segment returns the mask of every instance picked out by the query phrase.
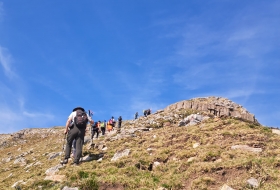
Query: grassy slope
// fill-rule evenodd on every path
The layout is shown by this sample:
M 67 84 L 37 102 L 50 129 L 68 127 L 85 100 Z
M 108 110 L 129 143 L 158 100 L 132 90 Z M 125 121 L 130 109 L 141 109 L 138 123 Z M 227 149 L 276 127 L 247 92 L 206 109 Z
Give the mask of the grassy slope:
M 271 129 L 234 119 L 219 119 L 215 118 L 205 121 L 199 125 L 188 127 L 180 127 L 170 126 L 152 130 L 148 132 L 138 133 L 137 137 L 133 137 L 115 141 L 106 141 L 107 150 L 103 152 L 98 150 L 84 150 L 84 154 L 97 154 L 104 153 L 103 161 L 99 162 L 95 160 L 91 162 L 83 163 L 78 167 L 68 165 L 60 170 L 57 174 L 66 175 L 67 180 L 62 183 L 48 181 L 44 181 L 46 170 L 58 164 L 61 158 L 61 156 L 49 161 L 46 153 L 59 152 L 62 150 L 63 138 L 63 128 L 57 128 L 53 129 L 59 131 L 56 135 L 48 136 L 44 138 L 39 138 L 35 136 L 28 138 L 24 144 L 19 144 L 11 146 L 0 151 L 0 161 L 4 158 L 11 156 L 15 157 L 25 152 L 31 152 L 25 156 L 28 164 L 40 161 L 42 164 L 38 166 L 33 166 L 28 169 L 23 169 L 27 166 L 13 165 L 14 159 L 7 163 L 1 162 L 0 183 L 0 189 L 7 189 L 17 181 L 22 180 L 27 181 L 26 185 L 21 185 L 21 189 L 37 189 L 41 186 L 45 189 L 58 189 L 66 185 L 74 187 L 78 186 L 82 189 L 94 189 L 94 187 L 101 189 L 151 189 L 162 187 L 169 189 L 218 189 L 227 184 L 235 189 L 249 189 L 245 181 L 251 177 L 258 179 L 261 183 L 260 189 L 280 189 L 279 171 L 280 163 L 280 149 L 278 145 L 280 138 L 278 135 L 272 134 Z M 259 153 L 255 153 L 238 150 L 232 150 L 231 146 L 241 144 L 263 148 L 263 152 Z M 130 149 L 130 155 L 114 162 L 109 161 L 118 150 Z M 157 161 L 161 163 L 158 167 L 153 167 L 152 171 L 148 170 L 150 164 Z M 188 162 L 187 160 L 191 157 L 195 157 L 194 161 Z M 201 144 L 197 148 L 193 148 L 194 143 Z M 147 148 L 153 148 L 149 152 Z M 101 137 L 98 141 L 102 141 Z

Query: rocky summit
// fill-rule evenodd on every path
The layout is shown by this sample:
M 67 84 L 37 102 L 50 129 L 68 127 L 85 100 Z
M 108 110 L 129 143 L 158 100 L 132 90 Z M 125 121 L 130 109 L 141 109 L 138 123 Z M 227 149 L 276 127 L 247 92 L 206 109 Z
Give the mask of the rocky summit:
M 64 126 L 58 126 L 50 128 L 24 129 L 12 134 L 0 134 L 0 160 L 1 164 L 0 183 L 0 189 L 48 189 L 79 190 L 98 189 L 102 190 L 147 189 L 163 190 L 188 189 L 194 190 L 198 189 L 217 189 L 221 190 L 244 189 L 280 189 L 280 149 L 277 143 L 280 141 L 280 130 L 262 126 L 257 120 L 254 115 L 241 106 L 228 99 L 220 97 L 207 97 L 205 98 L 195 98 L 178 102 L 157 111 L 146 117 L 142 116 L 135 120 L 129 120 L 123 121 L 122 127 L 109 132 L 98 138 L 90 139 L 90 130 L 88 130 L 85 139 L 81 164 L 77 166 L 71 165 L 71 161 L 64 165 L 60 164 L 64 154 L 65 144 Z

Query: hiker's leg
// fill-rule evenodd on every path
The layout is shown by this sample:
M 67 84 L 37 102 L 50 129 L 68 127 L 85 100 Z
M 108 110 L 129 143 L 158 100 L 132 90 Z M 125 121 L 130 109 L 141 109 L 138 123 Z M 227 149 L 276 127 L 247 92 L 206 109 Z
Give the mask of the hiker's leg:
M 85 131 L 84 130 L 80 130 L 80 131 L 76 139 L 76 153 L 74 161 L 74 163 L 77 163 L 78 165 L 81 155 L 82 157 L 82 150 L 83 146 L 84 138 Z
M 96 134 L 97 132 L 96 138 L 98 138 L 99 134 L 99 130 L 97 128 Z
M 74 159 L 74 163 L 77 163 L 78 165 L 81 156 L 82 154 L 83 140 L 84 139 L 82 139 L 79 137 L 78 136 L 76 143 L 76 153 Z
M 75 128 L 76 127 L 72 128 L 68 133 L 67 138 L 66 148 L 65 155 L 65 159 L 71 158 L 70 157 L 70 155 L 73 141 L 76 135 L 75 130 L 76 132 Z

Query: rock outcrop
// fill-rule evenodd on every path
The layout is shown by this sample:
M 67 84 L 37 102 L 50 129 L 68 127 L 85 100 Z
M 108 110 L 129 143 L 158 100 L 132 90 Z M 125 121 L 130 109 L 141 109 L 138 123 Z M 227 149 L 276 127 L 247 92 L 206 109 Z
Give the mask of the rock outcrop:
M 184 100 L 170 105 L 164 109 L 164 112 L 171 112 L 175 110 L 186 109 L 196 110 L 200 112 L 210 113 L 218 117 L 229 116 L 240 118 L 256 123 L 258 123 L 258 122 L 253 114 L 249 113 L 246 109 L 230 100 L 222 97 L 207 97 L 203 98 L 196 98 L 188 100 Z

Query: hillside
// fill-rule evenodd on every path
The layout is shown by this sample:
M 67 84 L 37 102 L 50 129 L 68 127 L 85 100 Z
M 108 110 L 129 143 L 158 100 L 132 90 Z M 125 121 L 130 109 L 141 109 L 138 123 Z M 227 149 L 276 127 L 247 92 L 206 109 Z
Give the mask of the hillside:
M 197 98 L 183 101 L 173 104 L 146 117 L 141 117 L 136 120 L 130 120 L 124 121 L 120 133 L 112 132 L 91 141 L 88 132 L 85 139 L 83 154 L 83 162 L 78 166 L 60 164 L 64 142 L 63 126 L 59 126 L 46 129 L 25 129 L 11 135 L 0 135 L 0 160 L 1 164 L 0 181 L 0 189 L 51 189 L 55 190 L 62 189 L 81 189 L 85 190 L 94 189 L 107 190 L 114 189 L 118 190 L 147 189 L 163 190 L 190 189 L 194 190 L 205 189 L 213 190 L 250 189 L 280 189 L 280 149 L 278 144 L 280 140 L 280 130 L 262 126 L 253 115 L 241 106 L 225 98 L 211 97 L 207 98 Z

